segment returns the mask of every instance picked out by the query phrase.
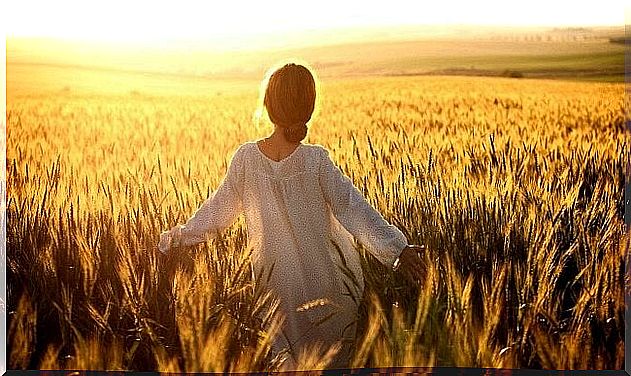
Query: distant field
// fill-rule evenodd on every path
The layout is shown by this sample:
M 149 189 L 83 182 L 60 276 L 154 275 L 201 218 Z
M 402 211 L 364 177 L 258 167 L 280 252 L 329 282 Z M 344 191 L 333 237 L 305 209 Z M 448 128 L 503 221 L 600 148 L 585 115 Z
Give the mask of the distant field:
M 624 51 L 616 51 L 615 52 L 547 55 L 531 55 L 509 56 L 504 55 L 490 56 L 453 57 L 405 58 L 393 63 L 383 63 L 372 68 L 376 71 L 386 72 L 391 70 L 394 75 L 398 67 L 401 75 L 425 74 L 495 76 L 507 76 L 537 78 L 593 79 L 604 81 L 624 81 Z
M 203 42 L 192 47 L 172 45 L 161 48 L 87 45 L 67 42 L 40 40 L 10 39 L 7 43 L 7 87 L 9 96 L 22 93 L 66 91 L 122 93 L 126 92 L 157 93 L 167 94 L 173 91 L 195 95 L 225 90 L 226 85 L 245 88 L 260 80 L 269 67 L 280 60 L 297 57 L 311 64 L 322 78 L 404 75 L 455 75 L 519 77 L 624 82 L 624 54 L 627 48 L 623 43 L 615 43 L 625 30 L 613 28 L 604 32 L 588 31 L 539 31 L 533 34 L 484 34 L 478 37 L 464 36 L 435 39 L 356 41 L 338 45 L 315 45 L 311 47 L 244 51 L 214 51 L 204 47 Z
M 133 94 L 156 95 L 212 95 L 226 92 L 258 89 L 258 84 L 256 80 L 244 78 L 230 78 L 226 79 L 198 76 L 187 74 L 177 74 L 146 72 L 128 71 L 115 68 L 101 68 L 55 64 L 7 64 L 7 95 L 9 99 L 26 95 L 88 94 Z

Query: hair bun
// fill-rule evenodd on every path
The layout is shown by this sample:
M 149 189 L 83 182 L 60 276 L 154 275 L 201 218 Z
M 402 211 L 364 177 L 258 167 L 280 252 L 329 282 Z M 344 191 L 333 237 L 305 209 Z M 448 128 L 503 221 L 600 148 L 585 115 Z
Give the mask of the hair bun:
M 301 124 L 288 127 L 284 127 L 283 131 L 285 138 L 290 142 L 299 142 L 305 138 L 308 130 L 306 124 Z

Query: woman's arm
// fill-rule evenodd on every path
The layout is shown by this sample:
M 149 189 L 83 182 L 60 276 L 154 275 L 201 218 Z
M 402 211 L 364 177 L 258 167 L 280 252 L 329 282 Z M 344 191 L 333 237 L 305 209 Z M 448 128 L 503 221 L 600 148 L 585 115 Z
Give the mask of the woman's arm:
M 242 211 L 242 198 L 243 172 L 240 148 L 234 154 L 225 177 L 215 192 L 205 201 L 185 224 L 176 226 L 160 235 L 160 241 L 158 247 L 164 253 L 174 246 L 191 246 L 202 242 L 209 238 L 213 238 L 220 231 L 231 225 Z
M 335 216 L 345 228 L 377 258 L 383 264 L 392 267 L 408 244 L 406 237 L 398 228 L 388 223 L 365 199 L 361 193 L 331 160 L 326 149 L 322 149 L 322 156 L 319 173 L 320 183 L 324 196 Z

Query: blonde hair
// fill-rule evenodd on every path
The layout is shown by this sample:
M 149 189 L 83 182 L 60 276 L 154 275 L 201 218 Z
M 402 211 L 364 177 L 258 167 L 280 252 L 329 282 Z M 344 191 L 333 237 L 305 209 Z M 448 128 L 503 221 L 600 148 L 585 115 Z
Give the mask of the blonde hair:
M 261 97 L 259 101 L 259 107 L 256 114 L 257 120 L 261 118 L 264 107 L 271 122 L 283 129 L 284 137 L 290 142 L 298 142 L 304 139 L 307 133 L 307 124 L 312 118 L 316 105 L 317 81 L 310 69 L 301 64 L 289 62 L 278 68 L 271 69 L 266 76 L 261 85 Z

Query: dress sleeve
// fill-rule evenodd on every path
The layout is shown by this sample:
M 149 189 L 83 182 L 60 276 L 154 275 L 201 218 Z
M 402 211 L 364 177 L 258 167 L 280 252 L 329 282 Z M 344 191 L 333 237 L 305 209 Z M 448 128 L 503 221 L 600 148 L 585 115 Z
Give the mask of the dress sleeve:
M 322 156 L 319 174 L 320 184 L 325 198 L 334 215 L 343 226 L 383 264 L 392 267 L 394 263 L 408 243 L 404 234 L 396 227 L 390 224 L 370 205 L 348 177 L 332 162 L 326 150 L 322 148 Z
M 230 226 L 242 211 L 243 165 L 240 149 L 235 152 L 232 158 L 226 175 L 216 190 L 197 210 L 194 214 L 185 224 L 177 225 L 170 230 L 161 234 L 159 248 L 163 253 L 173 246 L 190 246 L 203 242 L 207 239 L 215 237 L 218 232 Z

